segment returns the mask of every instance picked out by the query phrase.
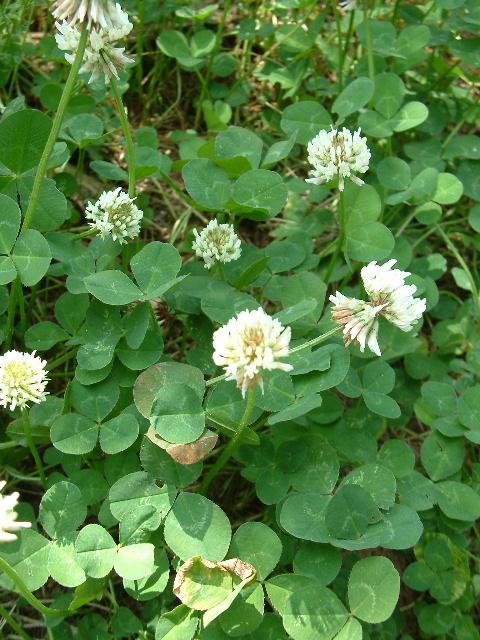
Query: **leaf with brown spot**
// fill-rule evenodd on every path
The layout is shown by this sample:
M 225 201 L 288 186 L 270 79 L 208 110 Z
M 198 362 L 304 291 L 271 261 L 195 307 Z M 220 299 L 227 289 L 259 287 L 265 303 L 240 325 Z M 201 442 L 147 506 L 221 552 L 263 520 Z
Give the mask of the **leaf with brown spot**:
M 211 561 L 195 556 L 183 564 L 178 570 L 172 590 L 182 603 L 195 610 L 206 610 L 220 604 L 232 591 L 234 587 L 232 574 L 226 569 Z
M 252 581 L 256 576 L 256 569 L 249 563 L 245 562 L 238 558 L 234 558 L 219 562 L 218 565 L 226 569 L 230 572 L 236 574 L 242 581 L 247 580 Z
M 215 446 L 218 439 L 218 435 L 207 429 L 202 436 L 193 442 L 186 444 L 175 444 L 168 442 L 160 437 L 151 426 L 147 431 L 146 435 L 153 443 L 163 449 L 178 463 L 186 465 L 191 465 L 203 459 Z
M 245 585 L 255 579 L 256 571 L 253 566 L 236 558 L 220 562 L 212 562 L 199 556 L 195 556 L 186 561 L 178 570 L 172 590 L 182 603 L 193 609 L 205 611 L 219 607 L 219 612 L 226 610 L 236 596 Z

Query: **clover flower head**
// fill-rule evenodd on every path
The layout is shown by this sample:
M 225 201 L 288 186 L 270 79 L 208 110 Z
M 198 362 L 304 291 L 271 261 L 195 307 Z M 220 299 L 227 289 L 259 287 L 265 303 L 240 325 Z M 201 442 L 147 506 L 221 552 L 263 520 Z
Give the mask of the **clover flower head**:
M 93 25 L 105 28 L 113 25 L 117 16 L 120 5 L 110 0 L 55 0 L 53 3 L 53 16 L 58 20 L 64 20 L 73 25 L 78 23 L 82 24 L 86 21 L 89 27 Z
M 361 276 L 364 286 L 369 298 L 368 302 L 348 297 L 338 292 L 329 299 L 333 303 L 332 318 L 343 330 L 344 338 L 347 346 L 356 339 L 359 343 L 362 353 L 366 345 L 377 355 L 382 355 L 377 341 L 378 331 L 378 318 L 381 316 L 405 332 L 411 331 L 415 322 L 421 318 L 426 309 L 426 300 L 412 297 L 417 289 L 415 285 L 406 285 L 405 280 L 411 273 L 392 268 L 397 261 L 393 259 L 380 266 L 375 260 L 361 269 Z
M 382 265 L 378 265 L 375 260 L 361 269 L 361 276 L 365 289 L 375 307 L 382 307 L 381 314 L 390 322 L 405 332 L 411 331 L 414 323 L 421 318 L 426 309 L 426 300 L 422 298 L 413 298 L 417 288 L 414 284 L 409 285 L 405 284 L 405 280 L 411 273 L 392 268 L 396 263 L 396 259 L 392 259 Z
M 113 45 L 118 38 L 107 29 L 94 30 L 90 33 L 89 40 L 89 44 L 85 51 L 85 61 L 80 71 L 91 74 L 89 81 L 90 84 L 103 76 L 107 84 L 113 76 L 119 80 L 118 70 L 123 68 L 128 64 L 133 62 L 133 59 L 125 55 L 125 47 L 118 47 Z
M 319 185 L 328 182 L 338 176 L 340 192 L 344 190 L 344 178 L 350 178 L 355 184 L 360 185 L 365 183 L 355 174 L 364 173 L 368 170 L 371 154 L 366 143 L 366 138 L 360 135 L 361 129 L 352 132 L 344 127 L 341 131 L 332 128 L 330 131 L 322 130 L 307 144 L 308 160 L 314 169 L 310 172 L 311 177 L 306 179 L 306 182 Z
M 85 217 L 90 220 L 89 224 L 91 228 L 97 231 L 100 236 L 104 238 L 110 236 L 121 244 L 126 243 L 128 238 L 132 239 L 138 236 L 140 232 L 140 223 L 143 217 L 143 213 L 134 203 L 135 198 L 130 198 L 128 194 L 122 191 L 120 187 L 112 191 L 102 193 L 98 200 L 94 203 L 89 203 L 86 208 Z
M 243 395 L 258 383 L 263 391 L 263 381 L 262 374 L 263 370 L 279 369 L 285 371 L 290 371 L 293 367 L 286 363 L 280 362 L 279 358 L 288 356 L 291 336 L 290 327 L 286 328 L 276 319 L 271 318 L 261 307 L 251 311 L 247 310 L 240 313 L 226 324 L 215 331 L 213 335 L 213 344 L 214 350 L 213 359 L 216 364 L 223 367 L 227 375 L 227 380 L 235 380 Z
M 16 539 L 16 536 L 13 532 L 17 531 L 23 528 L 27 528 L 31 527 L 31 522 L 18 522 L 15 509 L 18 503 L 19 493 L 15 492 L 9 495 L 2 495 L 2 491 L 6 484 L 5 480 L 0 482 L 0 542 L 8 542 Z
M 12 411 L 17 407 L 22 409 L 27 407 L 30 402 L 39 404 L 45 400 L 47 394 L 45 390 L 48 380 L 46 376 L 46 368 L 47 362 L 35 355 L 35 351 L 27 353 L 11 350 L 0 356 L 0 406 L 7 407 Z
M 197 256 L 201 257 L 205 263 L 205 268 L 210 269 L 216 261 L 225 263 L 236 260 L 241 256 L 241 242 L 239 238 L 236 234 L 233 226 L 229 224 L 221 224 L 215 219 L 210 221 L 206 227 L 199 233 L 195 228 L 193 232 L 195 237 L 192 247 L 195 251 Z
M 90 74 L 89 83 L 103 77 L 107 83 L 112 77 L 119 78 L 118 70 L 123 68 L 134 60 L 125 55 L 125 48 L 115 46 L 118 41 L 126 37 L 133 27 L 126 12 L 125 13 L 117 3 L 113 13 L 114 18 L 108 25 L 97 28 L 93 28 L 89 31 L 84 56 L 84 60 L 80 72 Z M 70 64 L 74 61 L 80 40 L 80 31 L 77 25 L 63 21 L 56 23 L 57 31 L 55 37 L 59 50 L 66 51 L 65 58 Z
M 350 345 L 355 340 L 359 343 L 361 352 L 364 352 L 366 345 L 374 353 L 380 357 L 381 353 L 378 343 L 378 315 L 382 307 L 373 307 L 370 303 L 354 298 L 350 298 L 336 291 L 336 294 L 329 297 L 330 302 L 334 305 L 332 309 L 332 319 L 343 328 L 344 339 L 346 346 Z

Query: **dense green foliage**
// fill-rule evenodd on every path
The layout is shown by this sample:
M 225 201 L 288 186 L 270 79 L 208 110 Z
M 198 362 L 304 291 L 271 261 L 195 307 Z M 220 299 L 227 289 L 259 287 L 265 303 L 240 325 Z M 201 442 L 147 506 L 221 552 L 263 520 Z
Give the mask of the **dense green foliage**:
M 7 480 L 5 492 L 19 491 L 18 520 L 33 522 L 12 541 L 0 543 L 0 619 L 4 638 L 219 640 L 230 638 L 314 640 L 478 640 L 480 577 L 480 462 L 480 304 L 477 253 L 480 248 L 480 143 L 477 135 L 480 4 L 477 0 L 362 0 L 354 11 L 314 0 L 228 0 L 216 3 L 175 0 L 123 0 L 134 26 L 125 46 L 135 60 L 111 86 L 79 74 L 60 123 L 58 106 L 71 68 L 55 43 L 50 1 L 4 0 L 0 12 L 0 350 L 34 351 L 48 362 L 48 399 L 24 412 L 1 409 L 0 480 Z M 333 329 L 328 296 L 336 291 L 362 298 L 359 272 L 365 263 L 395 258 L 427 303 L 427 312 L 411 333 L 380 319 L 381 357 L 344 344 L 340 333 L 288 357 L 293 370 L 265 372 L 263 390 L 244 398 L 234 382 L 214 379 L 223 373 L 212 361 L 212 333 L 241 311 L 260 306 L 292 330 L 292 348 Z M 306 145 L 319 131 L 333 126 L 361 129 L 373 156 L 362 187 L 346 180 L 341 216 L 337 183 L 309 185 Z M 143 214 L 141 236 L 124 244 L 92 235 L 83 212 L 103 191 L 128 186 Z M 193 232 L 214 219 L 233 224 L 242 241 L 241 258 L 208 270 L 192 250 Z M 223 468 L 205 478 L 230 441 L 240 445 Z M 54 120 L 61 127 L 50 155 L 44 156 Z M 124 98 L 134 146 L 121 119 Z

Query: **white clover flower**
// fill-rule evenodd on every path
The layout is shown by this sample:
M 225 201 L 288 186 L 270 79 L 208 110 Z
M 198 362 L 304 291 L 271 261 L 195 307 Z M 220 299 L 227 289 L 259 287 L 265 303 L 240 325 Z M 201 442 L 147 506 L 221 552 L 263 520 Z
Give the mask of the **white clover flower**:
M 44 401 L 47 394 L 45 390 L 48 381 L 45 368 L 48 363 L 35 355 L 35 351 L 28 353 L 11 350 L 0 356 L 0 406 L 7 407 L 12 411 L 17 407 L 22 409 L 28 407 L 28 402 L 39 403 Z
M 89 224 L 91 228 L 96 230 L 102 238 L 111 236 L 114 241 L 119 241 L 121 244 L 126 243 L 127 238 L 133 239 L 139 235 L 140 231 L 140 222 L 143 217 L 143 213 L 134 203 L 135 198 L 130 198 L 128 194 L 124 192 L 119 187 L 112 191 L 102 193 L 98 200 L 94 203 L 89 203 L 86 208 L 85 217 L 90 220 Z
M 277 369 L 290 372 L 292 366 L 277 360 L 288 355 L 291 336 L 291 329 L 285 327 L 277 320 L 270 317 L 261 307 L 252 311 L 243 311 L 233 318 L 225 325 L 216 330 L 213 335 L 213 344 L 214 350 L 213 359 L 216 364 L 223 367 L 227 375 L 227 380 L 236 380 L 237 384 L 245 397 L 246 391 L 259 383 L 263 391 L 262 371 Z
M 376 261 L 370 263 L 361 269 L 361 275 L 364 287 L 373 305 L 382 307 L 381 314 L 390 322 L 395 325 L 403 331 L 407 332 L 411 330 L 415 322 L 421 318 L 426 309 L 426 300 L 422 298 L 414 298 L 413 296 L 417 289 L 415 285 L 406 285 L 405 280 L 411 273 L 392 268 L 397 261 L 393 259 L 382 265 L 377 265 Z
M 391 268 L 397 261 L 393 259 L 380 266 L 374 261 L 362 268 L 361 275 L 364 287 L 369 297 L 368 302 L 345 296 L 339 292 L 329 298 L 334 305 L 332 312 L 332 319 L 343 328 L 344 339 L 347 346 L 354 340 L 358 340 L 362 353 L 366 345 L 377 355 L 382 355 L 377 341 L 378 331 L 378 318 L 382 316 L 403 331 L 407 332 L 411 330 L 415 322 L 420 319 L 426 308 L 426 299 L 412 298 L 417 289 L 415 285 L 406 285 L 404 281 L 411 273 Z
M 96 25 L 104 28 L 112 26 L 115 22 L 119 9 L 121 10 L 120 5 L 110 0 L 55 0 L 53 3 L 53 16 L 58 20 L 65 20 L 72 25 L 79 23 L 87 22 L 88 26 Z
M 381 353 L 378 343 L 378 315 L 381 311 L 381 307 L 374 307 L 370 304 L 364 301 L 354 298 L 349 298 L 337 291 L 336 294 L 329 297 L 334 306 L 332 310 L 332 319 L 338 324 L 343 327 L 343 333 L 346 346 L 350 345 L 355 340 L 359 343 L 361 352 L 364 352 L 366 345 L 374 353 L 380 357 Z
M 125 38 L 130 32 L 133 27 L 126 12 L 124 12 L 117 3 L 115 11 L 115 20 L 109 26 L 91 30 L 88 35 L 83 64 L 79 71 L 90 74 L 89 84 L 103 76 L 108 83 L 112 77 L 118 78 L 118 69 L 122 68 L 127 64 L 134 61 L 124 54 L 125 48 L 115 46 L 118 40 Z M 67 22 L 56 22 L 57 32 L 55 38 L 59 49 L 66 52 L 65 59 L 71 64 L 75 58 L 80 39 L 80 31 L 78 27 Z
M 229 224 L 219 224 L 216 219 L 209 222 L 207 226 L 199 233 L 194 229 L 195 240 L 192 245 L 197 255 L 203 259 L 205 263 L 205 268 L 210 269 L 216 261 L 225 263 L 236 260 L 241 256 L 241 242 L 236 234 L 233 226 Z
M 111 33 L 104 29 L 92 31 L 89 36 L 89 44 L 85 51 L 85 61 L 81 69 L 82 73 L 83 72 L 92 74 L 88 83 L 98 80 L 102 75 L 108 83 L 112 77 L 119 78 L 118 70 L 135 61 L 124 54 L 125 47 L 117 47 L 112 44 L 117 40 L 112 38 Z
M 360 128 L 353 133 L 344 127 L 340 132 L 332 128 L 331 131 L 321 130 L 307 145 L 308 159 L 314 169 L 310 172 L 311 178 L 306 179 L 306 182 L 319 185 L 328 182 L 338 176 L 340 192 L 344 190 L 344 178 L 350 178 L 355 184 L 360 185 L 365 184 L 355 173 L 364 173 L 368 170 L 371 154 L 366 143 L 366 138 L 360 136 Z
M 339 3 L 342 8 L 346 11 L 352 11 L 356 9 L 357 8 L 357 4 L 356 0 L 339 0 Z
M 17 516 L 15 509 L 18 503 L 19 493 L 15 492 L 9 495 L 2 495 L 1 492 L 6 485 L 6 481 L 0 481 L 0 542 L 8 542 L 16 539 L 16 535 L 12 533 L 21 529 L 31 527 L 31 522 L 19 522 L 16 520 Z

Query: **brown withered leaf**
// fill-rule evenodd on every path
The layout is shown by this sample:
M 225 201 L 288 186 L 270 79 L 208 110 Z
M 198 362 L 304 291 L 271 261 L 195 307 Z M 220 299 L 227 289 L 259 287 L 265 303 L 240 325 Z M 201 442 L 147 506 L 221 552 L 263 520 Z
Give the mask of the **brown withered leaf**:
M 195 441 L 187 444 L 178 444 L 170 443 L 160 437 L 151 426 L 147 431 L 146 435 L 153 443 L 163 449 L 177 462 L 184 465 L 191 465 L 203 459 L 215 446 L 218 439 L 218 435 L 209 429 Z
M 182 603 L 193 609 L 206 611 L 220 605 L 256 577 L 256 571 L 253 566 L 237 558 L 219 562 L 213 562 L 199 556 L 195 556 L 186 561 L 179 569 L 175 578 L 173 589 L 174 594 L 179 598 Z M 240 584 L 236 585 L 235 577 L 240 580 Z
M 222 567 L 235 574 L 242 580 L 253 580 L 256 576 L 256 570 L 253 565 L 242 560 L 238 558 L 232 558 L 234 559 L 225 560 L 218 563 L 217 564 Z

